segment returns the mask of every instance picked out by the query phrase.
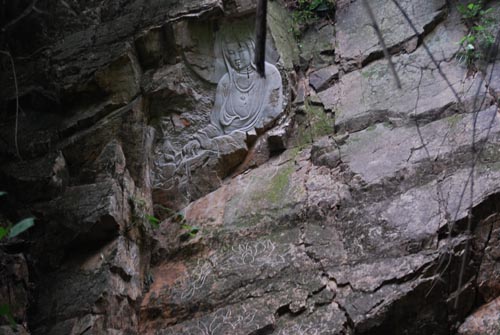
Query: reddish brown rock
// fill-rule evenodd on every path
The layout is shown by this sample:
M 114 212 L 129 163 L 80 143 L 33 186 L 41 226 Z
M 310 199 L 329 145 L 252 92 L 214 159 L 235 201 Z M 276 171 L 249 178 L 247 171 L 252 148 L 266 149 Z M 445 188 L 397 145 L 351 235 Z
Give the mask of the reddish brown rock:
M 464 323 L 460 327 L 457 334 L 464 335 L 496 335 L 500 334 L 500 297 L 481 307 L 466 319 Z

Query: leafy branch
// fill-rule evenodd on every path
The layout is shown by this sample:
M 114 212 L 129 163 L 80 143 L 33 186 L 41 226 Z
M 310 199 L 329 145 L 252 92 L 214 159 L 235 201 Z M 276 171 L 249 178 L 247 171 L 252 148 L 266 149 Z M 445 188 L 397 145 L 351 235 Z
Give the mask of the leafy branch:
M 335 6 L 335 0 L 290 0 L 286 2 L 286 6 L 293 11 L 292 14 L 293 26 L 291 30 L 297 38 L 300 37 L 302 31 L 308 27 L 316 22 L 320 16 L 330 13 L 334 10 Z
M 466 4 L 459 4 L 457 8 L 462 17 L 462 20 L 466 23 L 469 28 L 469 31 L 459 42 L 461 49 L 457 54 L 457 59 L 461 62 L 465 63 L 470 68 L 474 67 L 475 62 L 485 58 L 482 50 L 489 50 L 493 45 L 495 41 L 494 35 L 490 32 L 490 28 L 494 22 L 494 20 L 488 16 L 492 10 L 491 8 L 485 10 L 483 6 L 483 1 L 479 0 L 479 1 Z

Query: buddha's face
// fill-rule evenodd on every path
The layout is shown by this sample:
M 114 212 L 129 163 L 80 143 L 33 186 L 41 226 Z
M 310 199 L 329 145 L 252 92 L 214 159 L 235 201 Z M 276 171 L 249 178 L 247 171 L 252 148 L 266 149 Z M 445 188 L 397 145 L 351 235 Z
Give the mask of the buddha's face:
M 249 49 L 246 44 L 242 43 L 229 43 L 226 50 L 228 59 L 231 65 L 235 70 L 239 72 L 247 68 L 251 65 L 251 53 Z

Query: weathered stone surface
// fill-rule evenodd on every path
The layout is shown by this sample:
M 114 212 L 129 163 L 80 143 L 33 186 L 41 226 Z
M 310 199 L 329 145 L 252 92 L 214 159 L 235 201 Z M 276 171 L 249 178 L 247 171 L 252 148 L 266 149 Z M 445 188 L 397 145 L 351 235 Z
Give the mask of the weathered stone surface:
M 224 3 L 224 9 L 227 13 L 229 15 L 243 15 L 255 12 L 257 4 L 255 1 L 251 0 L 225 0 Z
M 174 65 L 176 61 L 175 39 L 173 30 L 171 25 L 166 25 L 165 27 L 155 28 L 146 31 L 135 40 L 135 46 L 138 56 L 138 58 L 142 68 L 146 70 L 154 68 L 158 68 L 164 65 L 169 64 Z
M 95 75 L 97 84 L 102 91 L 109 95 L 113 104 L 120 106 L 125 105 L 139 94 L 140 86 L 141 70 L 135 55 L 129 51 L 126 54 L 115 60 L 106 68 L 98 70 Z
M 332 66 L 325 67 L 317 70 L 313 72 L 309 75 L 309 84 L 318 92 L 327 88 L 332 81 L 333 80 L 338 78 L 339 72 L 337 65 L 330 65 Z
M 167 262 L 157 266 L 154 271 L 161 281 L 141 307 L 145 330 L 173 324 L 166 333 L 188 333 L 211 325 L 223 329 L 236 321 L 232 319 L 247 296 L 265 297 L 267 301 L 275 301 L 277 289 L 260 291 L 270 282 L 286 291 L 299 294 L 285 303 L 287 307 L 271 304 L 270 310 L 254 316 L 259 327 L 284 334 L 307 330 L 320 332 L 328 324 L 332 332 L 386 333 L 391 332 L 417 334 L 446 334 L 449 330 L 447 311 L 448 289 L 455 290 L 464 242 L 462 238 L 444 240 L 440 238 L 448 229 L 462 229 L 459 224 L 451 228 L 452 223 L 465 219 L 470 202 L 482 216 L 492 212 L 479 209 L 490 196 L 498 193 L 498 135 L 497 107 L 493 106 L 477 114 L 476 143 L 490 141 L 475 172 L 475 189 L 473 198 L 463 191 L 468 182 L 472 126 L 472 114 L 459 114 L 420 126 L 420 131 L 427 149 L 421 146 L 416 128 L 379 125 L 351 135 L 337 144 L 326 138 L 315 142 L 311 150 L 298 155 L 291 149 L 274 161 L 235 179 L 230 183 L 190 205 L 185 211 L 186 224 L 200 228 L 200 233 L 183 247 L 200 253 L 187 262 Z M 269 249 L 276 251 L 293 267 L 295 275 L 310 283 L 319 280 L 322 288 L 299 287 L 262 266 L 252 271 L 253 262 Z M 336 165 L 316 167 L 310 163 L 336 150 L 338 144 L 345 164 L 333 170 Z M 461 315 L 471 308 L 473 291 L 470 282 L 473 273 L 469 269 L 465 275 L 461 309 L 457 313 Z M 244 268 L 235 268 L 227 274 L 224 259 L 234 259 L 238 253 Z M 439 271 L 450 271 L 452 279 L 446 285 L 436 282 Z M 199 306 L 199 315 L 196 320 L 187 320 L 189 306 Z M 169 254 L 167 244 L 176 244 L 175 234 L 164 243 L 161 259 Z M 388 194 L 380 194 L 376 185 L 387 181 Z M 329 314 L 325 310 L 336 306 L 344 313 Z M 450 267 L 444 270 L 438 265 L 449 257 Z M 306 323 L 316 316 L 323 321 L 313 324 Z M 367 154 L 366 161 L 353 163 L 364 156 L 363 151 Z M 381 169 L 369 165 L 380 160 Z M 278 271 L 282 268 L 278 261 L 272 268 Z M 438 162 L 433 169 L 428 169 L 429 162 Z M 296 256 L 291 261 L 286 250 Z M 159 287 L 171 289 L 167 295 Z M 313 298 L 300 299 L 300 293 Z M 488 272 L 487 277 L 491 279 L 495 272 Z M 250 237 L 256 244 L 247 244 Z M 284 315 L 276 320 L 270 316 Z M 279 271 L 287 274 L 288 267 Z M 352 172 L 359 174 L 352 178 Z
M 311 65 L 317 68 L 332 64 L 334 56 L 334 51 L 336 43 L 335 36 L 335 29 L 333 25 L 324 23 L 310 28 L 302 35 L 300 43 L 300 53 L 301 61 Z
M 490 65 L 486 70 L 486 82 L 491 93 L 498 99 L 499 99 L 500 95 L 500 60 L 495 63 Z
M 336 38 L 338 45 L 336 49 L 337 54 L 343 61 L 352 61 L 362 64 L 369 58 L 380 57 L 383 52 L 362 1 L 354 1 L 339 8 L 336 13 Z M 384 38 L 386 46 L 390 49 L 403 44 L 415 36 L 414 32 L 399 10 L 391 1 L 382 0 L 370 1 L 371 7 Z M 445 13 L 446 0 L 410 1 L 406 0 L 399 2 L 409 16 L 420 36 L 442 19 Z
M 451 20 L 440 26 L 430 35 L 426 37 L 425 41 L 436 59 L 440 64 L 441 69 L 464 105 L 458 104 L 455 95 L 443 78 L 435 68 L 424 49 L 420 48 L 413 53 L 401 55 L 393 58 L 397 71 L 402 83 L 402 89 L 397 91 L 393 78 L 389 72 L 385 61 L 379 61 L 372 63 L 361 70 L 350 73 L 341 78 L 339 84 L 335 85 L 319 94 L 326 108 L 335 110 L 337 116 L 336 121 L 338 127 L 353 131 L 359 130 L 376 121 L 385 121 L 406 122 L 410 119 L 436 119 L 453 110 L 472 110 L 474 98 L 478 91 L 481 97 L 485 95 L 485 88 L 479 85 L 481 81 L 479 75 L 472 77 L 467 77 L 467 69 L 452 59 L 456 51 L 456 42 L 465 34 L 456 17 L 452 16 Z
M 196 73 L 209 82 L 216 84 L 225 72 L 223 61 L 216 63 L 217 58 L 221 56 L 216 54 L 216 39 L 215 28 L 216 22 L 212 20 L 208 21 L 188 20 L 190 21 L 181 21 L 174 25 L 174 33 L 176 37 L 177 47 L 182 50 L 183 57 L 185 57 L 187 65 Z M 247 24 L 243 27 L 250 29 Z
M 96 179 L 100 181 L 104 181 L 109 178 L 117 179 L 122 176 L 126 173 L 126 161 L 125 156 L 121 147 L 117 141 L 114 140 L 105 146 L 103 150 L 97 158 L 94 163 L 94 167 L 96 172 Z
M 305 277 L 287 278 L 301 262 L 305 268 L 304 255 L 295 255 L 293 241 L 298 238 L 298 231 L 296 230 L 276 236 L 277 240 L 264 239 L 238 243 L 226 251 L 213 252 L 207 259 L 200 259 L 196 262 L 174 263 L 162 264 L 153 271 L 154 284 L 143 302 L 143 316 L 151 320 L 148 331 L 164 328 L 165 320 L 176 321 L 185 320 L 189 310 L 195 306 L 201 311 L 209 311 L 217 308 L 222 302 L 227 300 L 239 303 L 225 309 L 227 321 L 231 323 L 231 314 L 237 319 L 241 313 L 240 308 L 255 316 L 253 324 L 249 321 L 248 327 L 262 328 L 274 323 L 273 311 L 282 306 L 295 303 L 299 306 L 306 301 L 308 286 L 313 290 L 322 284 L 318 279 L 308 282 Z M 257 307 L 268 296 L 267 312 Z M 180 329 L 200 323 L 189 320 L 181 324 Z M 253 300 L 248 300 L 240 305 L 241 300 L 251 294 L 257 301 L 247 304 Z M 245 334 L 249 332 L 244 326 L 239 329 L 233 329 L 239 334 Z M 265 287 L 275 288 L 269 296 Z M 210 311 L 207 316 L 209 320 L 213 318 Z M 179 327 L 173 327 L 171 331 L 179 331 Z M 217 269 L 211 264 L 218 264 Z M 291 286 L 293 291 L 286 290 Z M 200 320 L 207 320 L 204 316 Z
M 229 184 L 190 205 L 185 212 L 186 223 L 201 230 L 185 247 L 201 253 L 189 260 L 163 262 L 153 269 L 154 285 L 141 306 L 144 333 L 154 333 L 153 329 L 164 328 L 165 333 L 186 333 L 199 327 L 229 327 L 243 304 L 255 321 L 257 328 L 268 327 L 284 334 L 301 329 L 319 330 L 334 325 L 333 333 L 350 332 L 349 323 L 360 333 L 377 329 L 381 332 L 388 331 L 398 321 L 397 332 L 412 332 L 420 322 L 426 322 L 425 334 L 444 334 L 446 330 L 446 293 L 441 285 L 436 286 L 432 272 L 439 262 L 443 250 L 463 247 L 460 238 L 435 250 L 432 242 L 444 225 L 439 216 L 439 206 L 443 206 L 453 213 L 457 210 L 456 220 L 466 217 L 466 206 L 460 207 L 460 197 L 468 170 L 460 171 L 444 180 L 439 188 L 448 196 L 446 205 L 428 195 L 435 194 L 436 184 L 432 183 L 387 200 L 383 199 L 354 213 L 345 205 L 364 200 L 350 197 L 348 186 L 337 171 L 311 165 L 306 151 L 297 156 L 288 150 L 283 157 L 235 179 Z M 499 191 L 494 181 L 500 177 L 486 166 L 477 171 L 478 188 L 473 202 L 477 206 L 489 194 Z M 255 316 L 245 300 L 249 296 L 266 299 L 269 310 L 260 310 Z M 287 280 L 287 271 L 291 271 L 307 286 Z M 305 310 L 312 319 L 316 315 L 322 321 L 313 325 L 302 317 Z M 199 315 L 195 320 L 188 320 L 189 309 L 198 307 Z M 292 319 L 273 319 L 276 314 L 300 315 Z M 306 298 L 321 293 L 325 286 L 332 292 L 324 297 Z M 347 314 L 348 323 L 344 313 L 326 311 L 339 305 Z M 176 243 L 174 238 L 160 249 L 168 253 L 166 245 Z M 285 292 L 294 292 L 297 296 L 279 297 Z M 234 331 L 238 334 L 248 334 L 244 327 Z M 428 311 L 415 317 L 416 308 Z M 454 255 L 453 267 L 459 266 L 458 258 Z M 336 215 L 342 220 L 329 219 L 340 208 Z M 430 291 L 432 299 L 423 298 Z M 470 203 L 466 196 L 462 203 Z M 300 220 L 307 216 L 307 223 Z M 315 301 L 325 301 L 316 305 Z M 399 322 L 409 320 L 407 324 Z
M 280 293 L 274 299 L 281 302 L 270 309 L 274 310 L 284 305 L 293 304 L 292 310 L 300 311 L 306 302 L 308 286 L 322 287 L 319 276 L 314 273 L 289 281 L 287 273 L 295 271 L 307 272 L 316 267 L 300 249 L 300 233 L 298 229 L 283 230 L 291 218 L 300 215 L 300 204 L 306 200 L 305 180 L 309 164 L 302 158 L 295 173 L 293 152 L 288 161 L 279 159 L 262 167 L 268 172 L 261 174 L 252 171 L 243 177 L 237 177 L 233 183 L 238 186 L 225 186 L 187 207 L 185 216 L 187 224 L 199 227 L 201 236 L 201 243 L 212 249 L 212 243 L 229 245 L 223 249 L 217 248 L 207 254 L 209 258 L 178 263 L 168 262 L 160 265 L 152 272 L 155 279 L 154 287 L 143 303 L 143 316 L 152 322 L 144 323 L 154 328 L 158 327 L 168 320 L 184 318 L 191 305 L 195 304 L 204 310 L 213 305 L 217 306 L 229 292 L 236 303 L 251 292 L 253 296 L 266 296 L 266 285 L 276 286 Z M 332 178 L 326 170 L 309 178 L 308 184 L 311 191 L 311 206 L 325 195 L 331 193 L 331 188 L 323 182 Z M 243 238 L 256 234 L 261 235 L 262 231 L 270 232 L 252 241 Z M 317 278 L 315 283 L 307 279 L 309 275 Z M 276 226 L 272 222 L 282 222 L 283 228 Z M 289 285 L 296 287 L 296 291 L 290 292 Z M 171 242 L 165 242 L 164 251 Z M 230 307 L 230 314 L 237 315 Z M 164 287 L 170 287 L 169 291 L 165 292 Z M 295 299 L 291 294 L 300 294 Z M 238 333 L 246 334 L 242 328 Z M 189 321 L 184 327 L 191 327 Z M 330 197 L 340 197 L 336 193 Z M 274 323 L 273 318 L 267 322 Z M 155 311 L 163 311 L 158 315 Z
M 209 118 L 214 99 L 214 93 L 213 89 L 209 89 L 198 81 L 194 76 L 190 75 L 187 66 L 181 63 L 171 67 L 164 67 L 146 74 L 143 80 L 143 90 L 149 94 L 149 109 L 151 117 L 151 123 L 155 126 L 157 130 L 162 151 L 168 151 L 166 140 L 175 148 L 180 149 L 188 141 L 190 136 L 205 125 L 209 123 Z M 192 113 L 195 109 L 198 113 Z
M 272 153 L 283 151 L 287 148 L 287 146 L 290 135 L 292 124 L 292 119 L 289 115 L 280 120 L 279 124 L 274 128 L 267 133 L 267 139 L 269 151 Z
M 81 334 L 81 331 L 89 331 L 96 334 L 113 333 L 121 334 L 136 333 L 138 321 L 135 316 L 134 309 L 142 290 L 141 259 L 139 247 L 133 242 L 121 237 L 91 253 L 80 253 L 58 271 L 46 275 L 39 284 L 33 333 L 57 335 L 70 334 Z
M 92 124 L 87 124 L 77 131 L 75 133 L 71 132 L 68 137 L 57 143 L 56 147 L 62 151 L 66 160 L 71 167 L 70 172 L 72 175 L 73 179 L 80 180 L 84 183 L 91 183 L 95 181 L 95 178 L 89 177 L 87 171 L 93 169 L 94 162 L 99 156 L 106 145 L 115 140 L 118 140 L 127 145 L 122 149 L 126 158 L 131 164 L 128 165 L 130 172 L 137 184 L 142 185 L 144 178 L 144 167 L 147 166 L 147 161 L 143 158 L 149 154 L 152 145 L 150 136 L 151 128 L 141 122 L 145 121 L 144 108 L 145 101 L 139 97 L 123 107 L 109 111 L 103 116 Z
M 311 148 L 311 160 L 313 164 L 320 166 L 326 166 L 333 169 L 338 166 L 341 162 L 340 150 L 339 150 L 338 146 L 333 139 L 324 137 L 320 139 L 313 144 Z
M 269 29 L 276 48 L 279 52 L 279 62 L 286 70 L 292 70 L 295 64 L 299 64 L 299 50 L 294 37 L 290 29 L 293 24 L 291 17 L 284 7 L 277 2 L 271 1 L 268 4 L 268 19 Z
M 125 229 L 127 223 L 129 219 L 127 214 L 124 210 L 124 205 L 123 193 L 118 183 L 110 178 L 99 183 L 93 184 L 68 187 L 64 193 L 59 197 L 47 203 L 37 204 L 36 209 L 45 220 L 49 220 L 53 222 L 53 230 L 59 230 L 59 234 L 64 236 L 63 232 L 66 232 L 66 241 L 57 241 L 66 247 L 68 244 L 87 243 L 90 241 L 97 243 L 108 240 L 117 235 L 119 231 Z
M 498 280 L 500 277 L 500 265 L 498 261 L 500 254 L 500 223 L 497 212 L 481 221 L 475 233 L 475 239 L 473 243 L 474 248 L 480 251 L 481 257 L 481 266 L 478 275 L 477 282 L 479 293 L 484 301 L 488 302 L 500 296 L 500 284 Z M 496 198 L 492 197 L 489 205 L 495 208 L 497 203 Z
M 496 105 L 477 113 L 476 130 L 472 125 L 474 116 L 470 114 L 457 114 L 419 127 L 419 131 L 415 126 L 394 128 L 389 124 L 380 124 L 372 126 L 363 131 L 355 133 L 350 135 L 345 146 L 342 146 L 342 158 L 349 166 L 352 171 L 358 174 L 369 184 L 380 183 L 383 179 L 396 178 L 399 172 L 403 170 L 404 178 L 416 173 L 420 166 L 425 166 L 425 163 L 443 159 L 445 165 L 449 165 L 453 168 L 467 163 L 470 157 L 471 141 L 474 130 L 476 143 L 482 143 L 486 141 L 498 144 L 500 126 Z M 496 159 L 498 155 L 495 150 L 484 153 L 492 155 Z M 453 156 L 453 160 L 447 159 Z
M 64 157 L 61 152 L 55 152 L 36 160 L 30 161 L 14 162 L 4 165 L 1 169 L 1 173 L 5 190 L 10 190 L 21 201 L 30 202 L 34 201 L 47 200 L 55 196 L 64 191 L 68 184 L 69 174 L 67 165 Z
M 125 0 L 119 3 L 99 4 L 89 1 L 79 3 L 66 6 L 60 2 L 43 4 L 40 9 L 56 14 L 49 17 L 43 17 L 39 20 L 32 20 L 32 24 L 37 25 L 33 29 L 45 29 L 49 32 L 33 46 L 31 52 L 40 47 L 39 43 L 45 43 L 45 47 L 52 44 L 53 52 L 49 55 L 56 61 L 54 67 L 58 72 L 58 77 L 64 81 L 66 87 L 81 84 L 96 70 L 104 66 L 121 54 L 126 46 L 126 41 L 138 30 L 153 26 L 161 25 L 169 21 L 177 20 L 183 17 L 199 17 L 205 14 L 221 14 L 223 4 L 221 0 L 203 0 L 187 3 L 176 1 L 167 1 L 157 0 L 151 1 L 137 0 Z M 95 55 L 91 59 L 85 57 L 90 50 Z
M 464 335 L 492 335 L 500 333 L 500 298 L 497 299 L 483 306 L 466 319 L 464 323 L 460 327 L 457 334 Z
M 335 122 L 333 113 L 328 112 L 321 104 L 313 104 L 313 99 L 308 98 L 305 104 L 297 107 L 300 112 L 295 115 L 295 123 L 290 136 L 289 147 L 302 147 L 313 144 L 315 140 L 328 135 L 333 135 Z

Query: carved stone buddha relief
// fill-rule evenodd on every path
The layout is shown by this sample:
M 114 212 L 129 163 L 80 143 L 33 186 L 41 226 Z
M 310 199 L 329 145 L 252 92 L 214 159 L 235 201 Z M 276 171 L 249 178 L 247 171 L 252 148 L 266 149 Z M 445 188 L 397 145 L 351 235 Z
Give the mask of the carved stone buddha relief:
M 211 52 L 207 46 L 207 42 L 194 42 L 183 35 L 183 39 L 202 46 L 198 48 L 188 48 L 189 52 L 183 56 L 188 67 L 204 81 L 213 83 L 217 79 L 214 102 L 207 122 L 189 135 L 181 146 L 175 145 L 166 136 L 157 154 L 163 158 L 156 161 L 154 181 L 154 188 L 160 193 L 164 193 L 168 190 L 175 190 L 175 196 L 182 194 L 190 200 L 208 192 L 219 186 L 222 178 L 226 177 L 233 169 L 243 161 L 248 151 L 249 137 L 253 138 L 271 125 L 283 112 L 283 92 L 281 75 L 276 66 L 271 63 L 274 58 L 270 57 L 270 61 L 265 64 L 265 77 L 260 77 L 253 62 L 255 46 L 252 26 L 248 20 L 221 25 L 214 35 Z M 195 55 L 194 50 L 200 50 L 201 55 Z
M 199 131 L 194 137 L 183 149 L 184 155 L 195 154 L 198 149 L 214 149 L 211 143 L 211 139 L 221 136 L 230 135 L 236 132 L 249 132 L 262 129 L 270 123 L 281 113 L 283 106 L 282 81 L 280 73 L 274 65 L 266 62 L 266 77 L 260 77 L 253 63 L 255 46 L 251 36 L 228 30 L 220 32 L 219 37 L 222 57 L 227 71 L 219 81 L 216 90 L 215 101 L 210 118 L 210 124 Z

